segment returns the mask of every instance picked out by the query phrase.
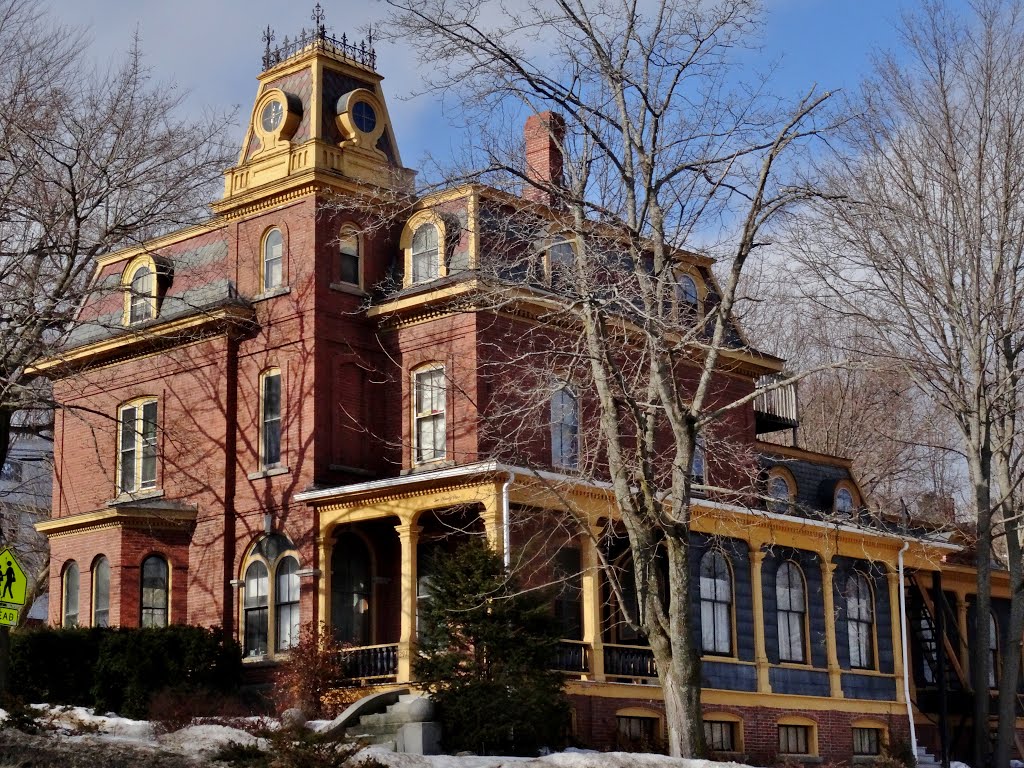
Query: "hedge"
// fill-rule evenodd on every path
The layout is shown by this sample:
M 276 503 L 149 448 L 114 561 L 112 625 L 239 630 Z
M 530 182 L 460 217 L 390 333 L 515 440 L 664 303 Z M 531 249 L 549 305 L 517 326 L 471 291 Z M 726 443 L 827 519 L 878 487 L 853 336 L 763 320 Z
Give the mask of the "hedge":
M 241 652 L 237 642 L 226 640 L 221 630 L 174 625 L 162 628 L 44 628 L 18 631 L 11 633 L 11 692 L 25 701 L 90 706 L 102 712 L 113 711 L 126 717 L 143 718 L 148 716 L 150 701 L 155 694 L 169 690 L 200 693 L 231 694 L 238 692 L 241 681 Z

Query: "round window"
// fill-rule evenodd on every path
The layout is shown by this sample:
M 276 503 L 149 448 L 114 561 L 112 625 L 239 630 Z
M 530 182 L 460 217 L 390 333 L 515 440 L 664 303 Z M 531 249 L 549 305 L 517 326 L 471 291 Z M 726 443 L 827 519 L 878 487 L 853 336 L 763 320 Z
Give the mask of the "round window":
M 364 101 L 359 101 L 352 107 L 352 115 L 354 123 L 357 129 L 364 133 L 371 133 L 376 128 L 377 117 L 373 108 L 370 104 Z

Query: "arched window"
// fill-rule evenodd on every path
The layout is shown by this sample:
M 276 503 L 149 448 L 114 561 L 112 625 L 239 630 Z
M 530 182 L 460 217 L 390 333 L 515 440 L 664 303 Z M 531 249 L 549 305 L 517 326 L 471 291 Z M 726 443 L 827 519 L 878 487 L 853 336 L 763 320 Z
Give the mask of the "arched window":
M 997 672 L 999 664 L 998 639 L 998 626 L 994 614 L 989 613 L 989 641 L 990 663 L 988 673 L 988 684 L 990 688 L 995 688 L 997 684 Z
M 695 281 L 691 276 L 684 274 L 678 278 L 675 288 L 676 304 L 680 320 L 684 321 L 696 319 L 699 315 L 699 292 Z
M 339 235 L 339 276 L 340 282 L 357 286 L 361 285 L 361 239 L 359 233 L 354 229 L 345 227 Z
M 854 511 L 854 501 L 852 493 L 846 488 L 840 487 L 835 494 L 835 514 L 841 517 L 848 518 L 852 516 Z
M 730 655 L 732 651 L 732 578 L 726 557 L 719 551 L 708 551 L 702 558 L 700 564 L 700 594 L 702 649 L 705 653 Z
M 150 266 L 145 264 L 140 266 L 133 272 L 130 284 L 129 309 L 129 323 L 139 323 L 155 317 L 155 307 L 156 285 L 155 275 Z
M 301 610 L 300 569 L 298 555 L 291 541 L 281 533 L 272 533 L 260 537 L 252 546 L 242 564 L 241 628 L 244 657 L 258 658 L 293 649 L 298 642 L 301 625 Z
M 579 449 L 578 440 L 579 424 L 577 399 L 570 389 L 563 387 L 555 392 L 551 400 L 550 408 L 551 414 L 551 446 L 553 466 L 569 469 L 577 469 L 579 461 Z
M 262 254 L 263 291 L 266 292 L 278 287 L 283 283 L 283 236 L 280 230 L 276 227 L 269 230 L 264 238 Z
M 332 606 L 331 619 L 335 640 L 356 645 L 369 645 L 371 636 L 370 611 L 372 596 L 371 563 L 369 550 L 361 537 L 351 533 L 344 533 L 337 538 L 332 554 Z
M 276 627 L 275 650 L 282 651 L 290 649 L 297 643 L 300 624 L 299 603 L 299 589 L 298 562 L 294 557 L 288 556 L 280 560 L 276 569 L 275 607 L 276 617 Z
M 434 366 L 415 371 L 413 375 L 414 425 L 414 459 L 416 464 L 445 459 L 446 455 L 446 387 L 445 372 L 443 366 Z
M 76 561 L 72 561 L 66 565 L 63 577 L 63 608 L 62 627 L 76 627 L 79 623 L 79 569 Z
M 769 477 L 768 491 L 769 501 L 768 506 L 770 511 L 780 514 L 785 514 L 791 511 L 793 496 L 793 490 L 789 481 L 783 474 L 774 474 Z
M 791 561 L 784 561 L 778 569 L 776 579 L 776 591 L 778 622 L 778 633 L 780 660 L 784 661 L 802 663 L 806 662 L 805 622 L 807 609 L 805 585 L 802 572 L 798 565 Z
M 850 660 L 851 668 L 873 669 L 873 599 L 868 581 L 862 574 L 854 573 L 846 579 L 845 592 Z
M 279 369 L 273 368 L 262 373 L 260 379 L 260 469 L 279 467 L 281 460 L 282 411 L 281 392 L 281 374 Z
M 245 640 L 244 647 L 244 655 L 251 657 L 262 656 L 266 654 L 268 646 L 268 569 L 262 561 L 253 561 L 245 571 L 243 604 Z
M 103 627 L 109 626 L 110 578 L 110 569 L 109 560 L 104 556 L 100 556 L 93 565 L 92 582 L 92 626 Z
M 437 227 L 432 224 L 422 224 L 415 231 L 412 241 L 411 255 L 412 269 L 412 283 L 418 283 L 436 279 L 439 275 L 439 240 Z
M 169 570 L 167 562 L 162 556 L 152 555 L 143 560 L 141 572 L 141 627 L 163 627 L 168 625 Z

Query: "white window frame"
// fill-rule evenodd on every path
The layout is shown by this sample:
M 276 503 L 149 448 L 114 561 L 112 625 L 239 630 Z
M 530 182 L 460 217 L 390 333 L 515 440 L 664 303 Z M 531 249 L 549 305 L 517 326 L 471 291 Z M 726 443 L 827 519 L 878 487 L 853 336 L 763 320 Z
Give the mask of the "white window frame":
M 415 369 L 411 372 L 412 378 L 411 404 L 412 408 L 412 464 L 417 465 L 446 460 L 447 455 L 447 382 L 445 376 L 445 367 L 441 364 L 430 364 Z M 421 408 L 422 377 L 430 376 L 433 383 L 429 384 L 432 391 L 428 402 L 423 402 L 422 405 L 431 407 Z M 422 445 L 426 424 L 431 424 L 431 432 L 433 443 L 429 450 Z M 442 438 L 438 444 L 438 433 Z
M 807 616 L 808 612 L 806 578 L 800 566 L 792 560 L 785 560 L 779 566 L 776 572 L 776 604 L 778 631 L 779 658 L 781 662 L 806 664 L 808 659 L 807 638 Z M 786 578 L 782 578 L 785 572 Z
M 80 570 L 76 561 L 72 560 L 65 564 L 61 580 L 62 604 L 62 627 L 79 627 L 80 606 L 79 601 L 80 579 Z
M 704 654 L 729 656 L 733 655 L 733 604 L 734 582 L 729 559 L 723 552 L 713 549 L 706 552 L 701 558 L 699 572 L 699 583 L 701 622 L 701 649 Z
M 871 586 L 867 578 L 862 573 L 854 572 L 848 575 L 845 585 L 844 594 L 846 605 L 849 654 L 851 668 L 860 669 L 874 669 L 874 601 Z
M 417 284 L 429 282 L 437 279 L 441 276 L 442 234 L 437 225 L 431 221 L 425 221 L 418 224 L 413 231 L 410 246 L 410 275 L 409 280 L 411 284 Z M 417 239 L 421 232 L 425 232 L 429 229 L 433 231 L 434 238 L 433 245 L 429 243 L 418 243 Z
M 104 555 L 100 555 L 95 560 L 92 567 L 91 590 L 91 626 L 109 627 L 110 591 L 110 580 L 111 572 L 109 559 Z M 105 605 L 100 604 L 100 588 L 103 579 L 106 583 Z M 101 567 L 105 567 L 103 578 L 101 579 Z
M 285 243 L 284 235 L 279 227 L 275 226 L 270 228 L 265 232 L 261 241 L 261 250 L 260 254 L 261 264 L 260 274 L 262 292 L 266 293 L 274 290 L 284 285 L 284 265 Z M 280 242 L 272 244 L 270 239 L 276 235 Z
M 157 397 L 150 397 L 133 400 L 120 406 L 118 410 L 117 451 L 117 465 L 116 470 L 118 495 L 152 491 L 156 489 L 159 470 L 159 409 Z M 153 415 L 147 419 L 147 410 Z M 131 476 L 126 475 L 130 466 Z
M 554 467 L 575 470 L 579 468 L 579 408 L 578 399 L 573 390 L 566 386 L 557 389 L 550 400 L 551 438 L 551 462 Z
M 282 466 L 283 446 L 283 382 L 280 368 L 274 367 L 264 370 L 259 376 L 259 466 L 262 471 Z M 277 383 L 277 408 L 275 413 L 268 409 L 267 386 L 275 379 Z M 271 455 L 269 442 L 276 433 L 276 456 Z
M 140 588 L 139 599 L 140 612 L 139 617 L 139 623 L 141 627 L 162 627 L 170 625 L 171 603 L 171 575 L 172 571 L 170 562 L 166 556 L 156 551 L 147 555 L 140 563 L 139 576 L 139 584 Z M 151 596 L 163 594 L 163 606 L 151 601 L 147 606 L 146 567 L 149 562 L 157 562 L 162 563 L 164 571 L 163 575 L 164 581 L 162 589 L 153 592 Z M 155 590 L 156 588 L 151 587 L 148 589 Z M 150 611 L 147 619 L 147 611 Z
M 291 651 L 298 643 L 301 630 L 301 559 L 289 541 L 287 546 L 276 554 L 274 560 L 269 560 L 253 546 L 242 564 L 238 584 L 241 589 L 239 604 L 239 638 L 245 660 L 268 658 Z M 258 623 L 252 636 L 249 628 L 250 619 Z
M 363 238 L 361 232 L 355 227 L 351 225 L 345 225 L 339 230 L 338 247 L 338 281 L 344 285 L 363 288 Z M 345 274 L 344 262 L 346 258 L 355 259 L 355 281 L 346 279 Z

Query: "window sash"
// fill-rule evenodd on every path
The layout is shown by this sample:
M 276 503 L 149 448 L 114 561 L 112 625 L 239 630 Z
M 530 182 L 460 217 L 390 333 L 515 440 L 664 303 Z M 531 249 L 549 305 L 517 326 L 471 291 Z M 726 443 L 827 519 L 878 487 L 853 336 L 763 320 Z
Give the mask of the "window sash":
M 300 584 L 298 573 L 298 564 L 294 557 L 287 556 L 281 560 L 277 566 L 275 581 L 275 609 L 276 619 L 275 650 L 281 651 L 288 650 L 296 644 L 298 639 L 300 615 L 299 610 Z
M 279 230 L 275 229 L 268 234 L 264 243 L 263 256 L 263 288 L 265 292 L 281 285 L 283 277 L 282 271 L 283 261 L 283 237 Z
M 153 489 L 157 486 L 158 428 L 158 405 L 155 399 L 143 403 L 123 407 L 120 411 L 119 430 L 119 444 L 118 493 L 131 493 L 141 490 Z
M 141 581 L 141 611 L 140 624 L 144 627 L 162 627 L 168 624 L 168 584 L 169 570 L 167 562 L 158 556 L 150 556 L 143 563 Z
M 874 728 L 853 728 L 853 754 L 860 755 L 876 756 L 881 754 L 881 733 L 880 729 Z
M 97 562 L 93 570 L 93 611 L 92 622 L 93 626 L 104 627 L 109 626 L 109 598 L 110 572 L 109 561 L 104 557 Z
M 731 752 L 736 751 L 735 744 L 735 723 L 726 721 L 718 721 L 704 720 L 704 731 L 705 739 L 708 749 L 714 752 Z
M 553 395 L 550 408 L 551 415 L 552 462 L 554 466 L 572 469 L 578 468 L 579 459 L 578 434 L 578 406 L 576 398 L 568 390 L 560 389 Z
M 431 224 L 425 224 L 416 229 L 413 237 L 411 259 L 412 270 L 411 283 L 417 283 L 435 279 L 439 276 L 439 241 L 437 227 Z
M 809 754 L 809 727 L 797 725 L 778 725 L 779 747 L 779 752 L 783 754 Z
M 64 573 L 63 594 L 63 627 L 78 627 L 79 605 L 79 570 L 76 563 L 71 563 Z
M 848 617 L 848 633 L 851 667 L 856 668 L 868 669 L 873 667 L 872 637 L 872 623 Z
M 801 611 L 780 610 L 778 612 L 779 648 L 780 660 L 789 662 L 804 663 L 806 659 L 806 653 L 804 637 L 804 615 Z
M 263 375 L 261 403 L 261 464 L 263 468 L 277 466 L 281 459 L 281 379 L 279 371 Z
M 140 440 L 141 456 L 140 489 L 156 488 L 157 462 L 157 401 L 150 401 L 143 404 L 141 410 Z
M 121 409 L 120 434 L 120 457 L 119 490 L 124 493 L 133 492 L 136 487 L 136 428 L 137 410 L 133 405 Z
M 130 287 L 129 310 L 129 323 L 141 322 L 150 319 L 155 315 L 153 301 L 154 292 L 153 273 L 148 267 L 143 266 L 136 270 L 133 276 Z
M 341 282 L 360 286 L 360 247 L 359 236 L 351 232 L 342 234 L 339 249 L 339 261 L 340 269 L 339 278 Z
M 443 369 L 439 368 L 417 373 L 414 380 L 415 422 L 415 463 L 444 459 L 446 455 L 446 387 Z

